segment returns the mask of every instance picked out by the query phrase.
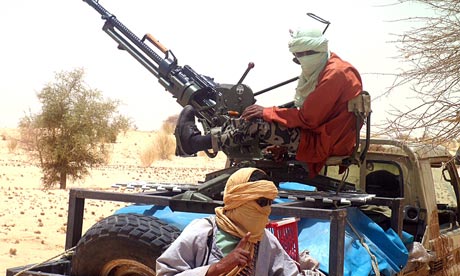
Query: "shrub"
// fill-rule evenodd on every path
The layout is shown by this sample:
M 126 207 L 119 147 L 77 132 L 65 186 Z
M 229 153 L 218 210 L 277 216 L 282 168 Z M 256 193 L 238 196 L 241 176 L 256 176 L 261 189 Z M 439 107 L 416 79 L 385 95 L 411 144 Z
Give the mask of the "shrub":
M 174 155 L 175 151 L 175 140 L 173 135 L 165 132 L 161 131 L 156 133 L 151 144 L 145 149 L 141 152 L 140 156 L 141 166 L 145 167 L 149 167 L 154 162 L 158 160 L 170 160 L 172 155 Z
M 161 160 L 171 159 L 171 157 L 173 154 L 174 156 L 176 144 L 175 146 L 175 140 L 173 135 L 162 131 L 160 131 L 155 137 L 153 142 L 159 158 Z
M 110 142 L 115 142 L 118 132 L 127 130 L 131 121 L 118 113 L 119 101 L 104 98 L 102 92 L 96 89 L 92 89 L 83 81 L 84 69 L 76 69 L 72 71 L 57 73 L 54 82 L 47 84 L 37 95 L 38 99 L 42 106 L 42 110 L 38 113 L 27 115 L 21 119 L 20 124 L 23 142 L 35 152 L 40 164 L 43 174 L 42 180 L 45 188 L 49 188 L 58 183 L 61 189 L 65 189 L 67 184 L 67 178 L 74 180 L 84 179 L 89 173 L 89 168 L 104 164 L 107 159 L 105 143 Z
M 12 138 L 8 140 L 7 145 L 9 152 L 12 153 L 16 150 L 18 144 L 18 140 L 14 138 Z
M 177 121 L 179 115 L 173 115 L 171 116 L 170 116 L 164 121 L 162 125 L 161 130 L 162 131 L 168 134 L 173 134 L 174 132 Z
M 152 163 L 158 159 L 158 158 L 155 151 L 154 145 L 152 142 L 148 147 L 141 152 L 140 156 L 141 166 L 143 167 L 147 167 L 151 166 Z

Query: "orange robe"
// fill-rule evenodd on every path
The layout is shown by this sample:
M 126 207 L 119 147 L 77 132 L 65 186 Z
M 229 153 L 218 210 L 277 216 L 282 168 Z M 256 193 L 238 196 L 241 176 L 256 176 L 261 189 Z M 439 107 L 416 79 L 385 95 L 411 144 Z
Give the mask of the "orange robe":
M 351 99 L 359 95 L 362 90 L 362 83 L 361 78 L 358 72 L 352 65 L 338 57 L 335 53 L 332 53 L 325 67 L 319 77 L 317 86 L 306 98 L 301 108 L 282 108 L 274 107 L 264 108 L 263 113 L 263 120 L 270 122 L 276 122 L 289 128 L 301 128 L 301 134 L 300 140 L 296 155 L 296 159 L 307 163 L 309 170 L 309 176 L 313 177 L 318 174 L 324 165 L 328 157 L 333 156 L 337 156 L 348 155 L 352 153 L 355 144 L 356 124 L 356 119 L 354 114 L 348 111 L 347 103 Z

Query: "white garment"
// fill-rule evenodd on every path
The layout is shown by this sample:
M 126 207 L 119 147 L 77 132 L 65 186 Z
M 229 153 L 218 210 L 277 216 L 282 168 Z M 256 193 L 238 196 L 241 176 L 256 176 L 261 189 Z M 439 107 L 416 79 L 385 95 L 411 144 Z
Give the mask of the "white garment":
M 215 241 L 217 228 L 215 225 L 214 216 L 209 217 L 213 222 L 214 228 L 207 219 L 198 219 L 193 221 L 185 228 L 181 234 L 157 260 L 156 269 L 157 276 L 168 276 L 172 275 L 191 276 L 202 276 L 206 275 L 210 265 L 219 261 L 223 256 Z M 287 276 L 302 275 L 299 271 L 295 263 L 284 250 L 278 240 L 270 231 L 266 230 L 263 238 L 259 245 L 255 274 L 257 276 Z M 206 263 L 208 252 L 207 240 L 210 233 L 214 236 L 208 262 Z

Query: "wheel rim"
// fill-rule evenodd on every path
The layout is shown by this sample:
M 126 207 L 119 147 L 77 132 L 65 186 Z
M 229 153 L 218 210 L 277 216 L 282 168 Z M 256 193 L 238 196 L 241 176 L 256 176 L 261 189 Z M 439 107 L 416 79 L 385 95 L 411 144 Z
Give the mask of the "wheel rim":
M 133 260 L 127 259 L 117 259 L 109 262 L 105 264 L 100 274 L 102 276 L 149 276 L 156 275 L 155 271 L 147 266 L 139 262 Z

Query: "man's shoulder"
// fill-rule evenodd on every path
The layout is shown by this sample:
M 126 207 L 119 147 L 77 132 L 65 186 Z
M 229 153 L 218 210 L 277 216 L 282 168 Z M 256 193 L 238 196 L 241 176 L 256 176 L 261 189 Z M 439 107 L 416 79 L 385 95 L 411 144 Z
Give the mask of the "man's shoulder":
M 330 57 L 327 64 L 326 65 L 326 69 L 327 67 L 339 69 L 342 68 L 354 68 L 354 66 L 347 61 L 344 60 L 335 53 L 333 52 L 331 52 Z
M 194 231 L 202 232 L 207 231 L 209 231 L 209 229 L 214 227 L 215 223 L 215 216 L 208 216 L 210 217 L 198 218 L 193 220 L 187 225 L 186 229 L 189 228 L 194 228 Z
M 193 222 L 197 224 L 205 225 L 209 225 L 211 226 L 215 224 L 215 216 L 213 215 L 209 215 L 211 216 L 196 219 L 191 222 Z
M 273 242 L 277 243 L 277 242 L 279 243 L 278 239 L 270 230 L 266 229 L 265 230 L 265 235 L 264 235 L 268 242 L 272 243 Z
M 324 79 L 330 79 L 328 80 L 334 79 L 338 81 L 340 80 L 347 81 L 351 76 L 361 79 L 357 70 L 353 65 L 346 61 L 342 59 L 336 54 L 331 52 L 331 55 L 323 71 L 321 78 Z

